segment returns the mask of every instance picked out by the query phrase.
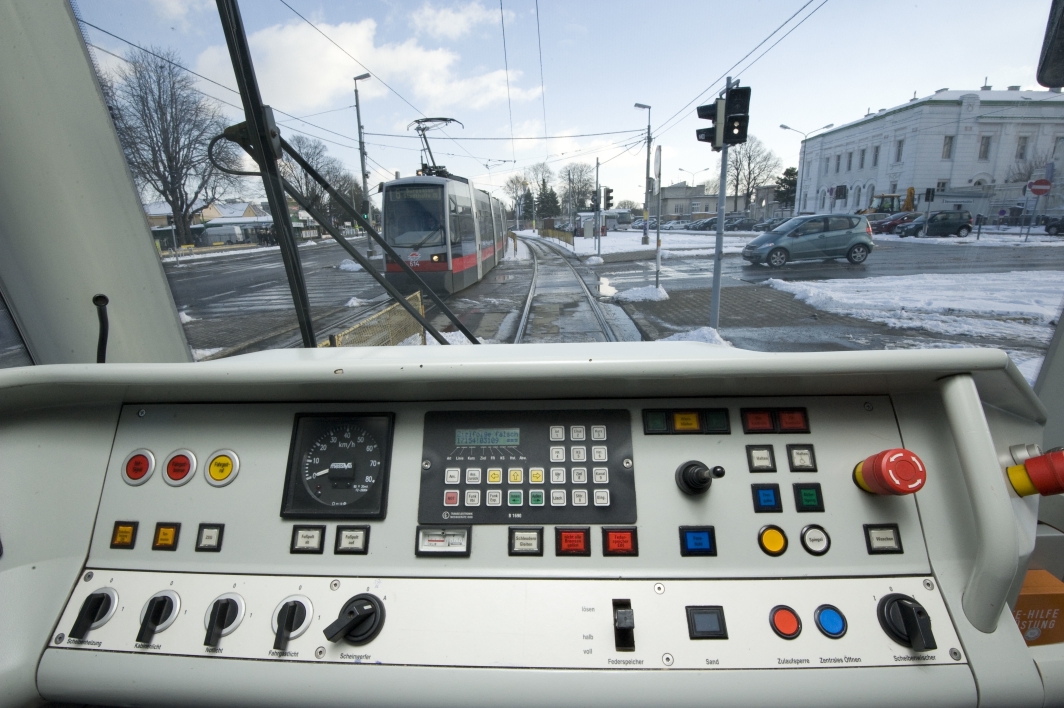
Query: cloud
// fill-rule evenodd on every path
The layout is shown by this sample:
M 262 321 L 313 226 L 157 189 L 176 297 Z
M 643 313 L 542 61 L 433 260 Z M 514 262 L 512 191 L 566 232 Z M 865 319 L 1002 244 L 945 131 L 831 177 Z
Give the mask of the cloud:
M 183 20 L 189 12 L 196 12 L 211 7 L 212 3 L 208 0 L 150 0 L 150 3 L 158 15 L 167 20 Z
M 506 100 L 506 73 L 503 69 L 470 76 L 459 76 L 457 70 L 461 56 L 450 50 L 424 48 L 414 38 L 398 43 L 376 44 L 376 22 L 371 19 L 337 24 L 318 23 L 320 29 L 428 115 L 453 106 L 471 109 L 480 109 Z M 260 88 L 266 102 L 285 111 L 297 114 L 331 107 L 352 97 L 354 76 L 366 70 L 304 22 L 295 21 L 265 28 L 250 35 L 249 40 Z M 200 53 L 196 63 L 196 70 L 223 83 L 233 84 L 231 64 L 226 47 L 213 46 Z M 540 87 L 525 90 L 515 85 L 522 73 L 510 70 L 510 97 L 514 102 L 534 100 L 539 96 Z M 360 82 L 360 95 L 367 100 L 383 96 L 389 92 L 379 79 Z M 418 116 L 409 109 L 411 119 Z
M 488 8 L 476 2 L 462 6 L 448 7 L 435 7 L 427 2 L 411 14 L 411 21 L 417 33 L 425 34 L 438 39 L 457 40 L 470 32 L 479 24 L 493 25 L 499 22 L 499 16 L 493 8 Z M 506 21 L 512 21 L 514 17 L 513 12 L 505 12 Z

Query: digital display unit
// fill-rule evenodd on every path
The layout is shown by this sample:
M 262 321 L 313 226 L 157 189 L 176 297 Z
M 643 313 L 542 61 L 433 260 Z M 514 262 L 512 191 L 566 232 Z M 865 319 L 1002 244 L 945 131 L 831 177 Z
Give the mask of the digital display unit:
M 455 445 L 466 446 L 515 446 L 520 444 L 520 428 L 478 428 L 476 429 L 455 429 Z

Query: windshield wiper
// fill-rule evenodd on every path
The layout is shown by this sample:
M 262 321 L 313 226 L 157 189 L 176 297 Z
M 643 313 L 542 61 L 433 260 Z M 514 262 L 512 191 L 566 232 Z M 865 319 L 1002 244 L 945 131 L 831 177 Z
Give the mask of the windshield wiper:
M 409 247 L 412 249 L 416 249 L 424 245 L 439 232 L 442 231 L 442 227 L 438 227 L 438 228 L 428 234 L 424 239 L 413 246 Z

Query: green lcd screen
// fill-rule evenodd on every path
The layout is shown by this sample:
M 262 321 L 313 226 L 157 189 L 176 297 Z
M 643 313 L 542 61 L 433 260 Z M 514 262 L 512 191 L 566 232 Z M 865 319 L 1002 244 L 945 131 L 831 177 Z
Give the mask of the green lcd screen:
M 481 428 L 479 429 L 455 429 L 455 444 L 462 446 L 515 446 L 520 444 L 520 428 Z

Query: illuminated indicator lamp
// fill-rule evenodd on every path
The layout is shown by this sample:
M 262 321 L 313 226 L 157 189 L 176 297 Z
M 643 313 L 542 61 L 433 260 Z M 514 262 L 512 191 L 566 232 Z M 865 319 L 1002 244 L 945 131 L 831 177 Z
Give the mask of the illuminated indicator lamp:
M 903 495 L 915 493 L 923 487 L 926 481 L 926 467 L 917 455 L 907 449 L 897 448 L 883 451 L 869 457 L 855 466 L 853 474 L 854 483 L 866 492 L 881 495 Z
M 210 485 L 218 487 L 224 486 L 232 482 L 236 477 L 240 470 L 239 459 L 234 451 L 228 450 L 220 450 L 211 455 L 208 459 L 205 478 Z
M 1030 496 L 1036 494 L 1046 496 L 1064 493 L 1064 450 L 1055 450 L 1041 455 L 1029 458 L 1022 463 L 1007 468 L 1008 477 L 1018 496 Z
M 770 612 L 770 625 L 775 633 L 782 638 L 790 640 L 795 638 L 801 633 L 802 625 L 800 619 L 794 610 L 786 606 L 779 605 L 773 608 Z
M 772 433 L 776 432 L 776 423 L 772 411 L 765 409 L 742 409 L 741 416 L 744 433 Z
M 777 411 L 779 424 L 779 431 L 783 433 L 807 433 L 810 431 L 808 421 L 807 414 L 805 409 L 784 409 Z
M 638 556 L 638 549 L 637 532 L 635 528 L 603 528 L 603 556 Z
M 576 528 L 555 527 L 556 543 L 556 556 L 572 555 L 579 556 L 590 556 L 590 545 L 589 541 L 590 527 Z
M 150 464 L 147 457 L 141 453 L 133 456 L 126 464 L 126 472 L 127 476 L 134 480 L 138 480 L 145 476 L 150 468 Z
M 699 415 L 697 411 L 679 411 L 673 413 L 673 429 L 677 432 L 693 432 L 695 433 L 702 432 L 702 426 Z
M 191 451 L 183 449 L 172 452 L 166 459 L 163 466 L 164 476 L 164 481 L 171 486 L 180 486 L 191 480 L 196 470 L 196 458 Z
M 125 482 L 133 486 L 143 485 L 152 475 L 155 468 L 155 458 L 151 451 L 144 449 L 139 449 L 131 452 L 125 459 L 122 466 L 122 475 Z
M 441 255 L 439 254 L 433 254 L 431 257 L 431 261 L 434 262 L 440 262 L 441 260 Z

